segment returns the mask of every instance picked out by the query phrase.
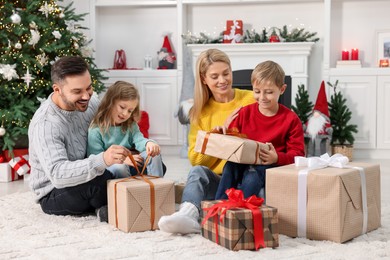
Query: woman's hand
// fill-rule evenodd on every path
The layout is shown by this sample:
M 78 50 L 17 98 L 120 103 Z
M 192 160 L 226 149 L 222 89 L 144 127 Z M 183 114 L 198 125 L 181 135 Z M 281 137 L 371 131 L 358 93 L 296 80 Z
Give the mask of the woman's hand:
M 276 151 L 272 143 L 265 143 L 269 146 L 270 150 L 260 149 L 260 157 L 262 165 L 270 165 L 278 162 L 278 156 Z
M 153 157 L 160 154 L 160 146 L 157 144 L 151 141 L 147 142 L 146 146 L 146 150 L 147 154 L 151 156 L 152 157 Z
M 226 119 L 224 125 L 225 128 L 228 129 L 232 121 L 237 117 L 239 112 L 242 107 L 239 107 L 235 109 Z

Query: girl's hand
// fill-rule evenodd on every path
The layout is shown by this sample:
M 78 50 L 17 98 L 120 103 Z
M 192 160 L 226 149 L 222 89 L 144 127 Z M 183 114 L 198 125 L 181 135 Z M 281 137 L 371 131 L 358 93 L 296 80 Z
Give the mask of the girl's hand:
M 262 149 L 260 151 L 260 158 L 262 162 L 262 165 L 270 165 L 278 162 L 278 156 L 276 151 L 272 143 L 265 143 L 269 146 L 270 150 L 266 150 Z
M 147 142 L 146 146 L 146 150 L 147 154 L 151 156 L 152 157 L 153 157 L 160 154 L 160 146 L 157 144 L 153 142 L 149 141 L 150 142 Z
M 138 167 L 139 168 L 143 166 L 144 160 L 141 156 L 142 155 L 137 154 L 133 154 L 133 157 Z M 135 167 L 129 157 L 126 157 L 126 158 L 123 163 L 124 163 L 130 166 Z

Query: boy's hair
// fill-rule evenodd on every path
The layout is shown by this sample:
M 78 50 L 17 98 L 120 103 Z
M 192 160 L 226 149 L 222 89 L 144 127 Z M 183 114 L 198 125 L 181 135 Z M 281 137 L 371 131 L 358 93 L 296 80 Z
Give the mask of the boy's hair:
M 273 83 L 280 88 L 286 83 L 284 83 L 285 77 L 285 73 L 283 69 L 278 63 L 269 60 L 261 63 L 256 66 L 251 75 L 251 82 L 252 86 L 256 85 L 257 84 L 261 84 L 266 82 L 269 81 Z
M 52 83 L 60 84 L 61 83 L 65 80 L 67 76 L 81 75 L 85 73 L 89 69 L 88 65 L 85 60 L 81 57 L 77 56 L 65 56 L 63 57 L 62 57 L 53 64 L 51 68 L 51 77 Z
M 209 49 L 202 52 L 199 56 L 197 60 L 196 67 L 195 84 L 194 89 L 194 104 L 190 112 L 190 123 L 196 122 L 200 115 L 203 108 L 210 98 L 212 94 L 207 85 L 202 82 L 205 77 L 207 71 L 212 64 L 216 62 L 221 62 L 226 63 L 231 70 L 231 65 L 230 60 L 227 54 L 220 50 L 216 49 Z
M 113 126 L 111 116 L 111 112 L 114 105 L 116 101 L 121 100 L 140 100 L 139 93 L 137 89 L 133 84 L 123 81 L 117 81 L 107 89 L 107 91 L 101 101 L 97 112 L 91 123 L 91 127 L 98 127 L 102 133 L 107 133 L 109 128 Z M 122 131 L 124 132 L 129 129 L 134 122 L 137 122 L 140 116 L 140 105 L 138 101 L 138 104 L 132 113 L 129 119 L 121 124 Z

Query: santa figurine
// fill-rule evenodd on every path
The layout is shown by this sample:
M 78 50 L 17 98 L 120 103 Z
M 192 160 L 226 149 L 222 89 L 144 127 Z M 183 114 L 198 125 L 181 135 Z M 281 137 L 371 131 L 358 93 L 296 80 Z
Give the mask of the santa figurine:
M 307 157 L 314 156 L 319 156 L 329 151 L 330 143 L 332 137 L 333 129 L 331 125 L 329 114 L 328 103 L 325 90 L 325 85 L 324 81 L 322 81 L 318 94 L 316 102 L 313 111 L 304 127 L 305 133 L 305 138 L 308 142 L 307 151 Z
M 176 58 L 172 50 L 171 45 L 169 41 L 168 36 L 165 36 L 164 39 L 163 45 L 159 52 L 157 52 L 158 56 L 159 64 L 158 69 L 173 69 L 174 67 Z

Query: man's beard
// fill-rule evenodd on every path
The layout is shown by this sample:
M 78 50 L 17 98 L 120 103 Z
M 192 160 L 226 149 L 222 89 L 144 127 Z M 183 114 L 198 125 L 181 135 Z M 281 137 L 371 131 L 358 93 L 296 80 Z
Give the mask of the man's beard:
M 67 106 L 67 110 L 72 111 L 77 111 L 84 112 L 88 107 L 88 102 L 85 108 L 83 105 L 77 103 L 77 101 L 75 102 L 69 101 L 65 95 L 61 94 L 60 93 L 60 98 L 61 98 L 63 103 Z M 83 100 L 78 100 L 81 101 Z
M 313 140 L 314 140 L 320 131 L 322 131 L 324 126 L 326 122 L 326 119 L 321 115 L 317 117 L 314 116 L 310 117 L 310 118 L 307 125 L 307 134 L 308 132 Z

